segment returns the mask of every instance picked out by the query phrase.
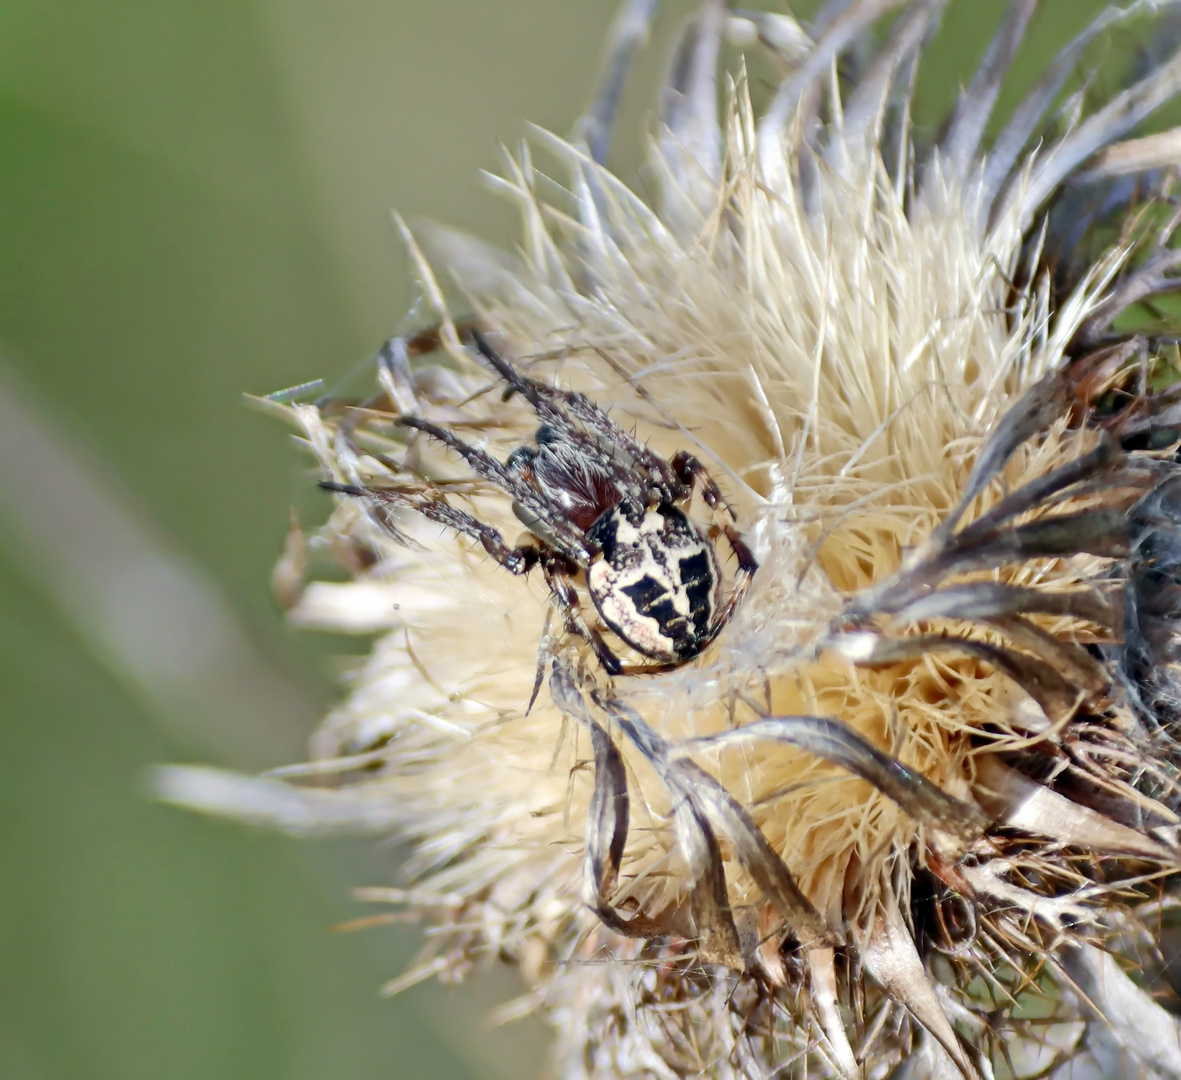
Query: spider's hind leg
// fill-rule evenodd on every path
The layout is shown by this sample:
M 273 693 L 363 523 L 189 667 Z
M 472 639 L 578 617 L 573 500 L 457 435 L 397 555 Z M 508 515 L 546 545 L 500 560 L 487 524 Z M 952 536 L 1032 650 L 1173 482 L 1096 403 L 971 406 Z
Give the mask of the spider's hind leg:
M 694 456 L 686 451 L 680 451 L 672 458 L 670 463 L 679 480 L 690 490 L 697 486 L 705 502 L 711 510 L 723 512 L 725 520 L 719 526 L 739 563 L 730 594 L 713 618 L 709 637 L 713 637 L 726 625 L 744 596 L 758 567 L 758 563 L 735 523 L 735 515 L 724 499 L 716 483 L 703 464 Z
M 570 578 L 570 568 L 564 559 L 547 553 L 541 557 L 542 568 L 548 585 L 558 604 L 568 631 L 581 637 L 589 643 L 596 657 L 609 676 L 624 674 L 624 666 L 611 650 L 596 629 L 588 624 L 582 612 L 579 596 Z
M 758 567 L 758 563 L 736 526 L 736 515 L 724 499 L 716 483 L 703 464 L 695 457 L 686 451 L 680 451 L 675 454 L 670 463 L 678 478 L 689 490 L 699 485 L 703 500 L 714 511 L 723 511 L 727 519 L 721 528 L 738 560 L 740 573 L 752 574 Z

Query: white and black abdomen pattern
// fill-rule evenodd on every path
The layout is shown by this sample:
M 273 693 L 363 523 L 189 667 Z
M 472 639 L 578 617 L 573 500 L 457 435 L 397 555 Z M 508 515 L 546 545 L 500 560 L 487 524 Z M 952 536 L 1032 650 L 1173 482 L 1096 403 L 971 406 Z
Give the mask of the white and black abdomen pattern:
M 675 663 L 693 657 L 709 643 L 714 614 L 720 602 L 721 576 L 714 548 L 679 509 L 665 502 L 650 510 L 629 499 L 598 516 L 586 534 L 602 551 L 585 572 L 590 596 L 601 617 L 615 633 L 644 656 Z

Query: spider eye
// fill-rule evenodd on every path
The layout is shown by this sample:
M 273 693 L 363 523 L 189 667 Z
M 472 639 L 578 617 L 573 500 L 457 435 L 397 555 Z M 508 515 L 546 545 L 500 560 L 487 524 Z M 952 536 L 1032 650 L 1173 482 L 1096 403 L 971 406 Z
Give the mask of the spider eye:
M 552 425 L 546 424 L 542 424 L 537 430 L 535 437 L 538 446 L 552 445 L 556 445 L 563 441 L 563 437 L 557 428 Z

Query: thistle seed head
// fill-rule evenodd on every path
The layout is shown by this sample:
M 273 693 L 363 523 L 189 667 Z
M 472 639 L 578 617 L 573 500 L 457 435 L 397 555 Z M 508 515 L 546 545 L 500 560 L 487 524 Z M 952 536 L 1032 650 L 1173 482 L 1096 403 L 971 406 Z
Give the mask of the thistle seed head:
M 665 89 L 641 197 L 603 164 L 628 57 L 646 32 L 654 3 L 629 0 L 615 25 L 602 91 L 571 141 L 539 133 L 496 183 L 522 210 L 522 241 L 511 256 L 448 232 L 406 237 L 422 290 L 419 327 L 382 348 L 372 400 L 285 405 L 338 496 L 309 550 L 349 568 L 353 580 L 284 585 L 296 623 L 381 635 L 315 741 L 313 762 L 284 779 L 188 788 L 184 801 L 306 829 L 390 829 L 411 842 L 407 888 L 370 893 L 421 910 L 441 928 L 415 973 L 460 977 L 479 955 L 505 956 L 525 970 L 533 1006 L 553 1019 L 563 1077 L 1014 1076 L 1181 1075 L 1181 1023 L 1163 931 L 1176 912 L 1181 511 L 1177 350 L 1153 298 L 1173 290 L 1177 133 L 1136 138 L 1139 125 L 1181 88 L 1175 3 L 1143 1 L 1107 11 L 1051 61 L 1026 99 L 998 123 L 992 106 L 1037 2 L 1015 0 L 935 142 L 923 142 L 908 119 L 913 75 L 945 4 L 935 0 L 828 3 L 807 27 L 784 15 L 734 13 L 708 0 L 684 29 Z M 570 507 L 608 505 L 621 491 L 680 509 L 717 556 L 716 630 L 697 654 L 659 664 L 587 594 L 587 577 L 610 554 Z M 1060 94 L 1093 42 L 1124 23 L 1159 45 L 1109 101 Z M 741 66 L 722 67 L 728 36 L 771 51 L 782 79 L 757 109 Z M 649 581 L 685 585 L 685 575 L 646 540 Z M 564 486 L 543 479 L 538 456 L 560 443 Z M 673 476 L 689 454 L 704 468 Z

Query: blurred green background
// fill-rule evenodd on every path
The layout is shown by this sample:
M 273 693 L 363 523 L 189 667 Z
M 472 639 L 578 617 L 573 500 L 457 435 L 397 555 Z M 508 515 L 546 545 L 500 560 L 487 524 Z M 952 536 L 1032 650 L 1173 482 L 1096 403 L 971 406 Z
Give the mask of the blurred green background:
M 538 1024 L 485 1033 L 480 1020 L 491 1003 L 517 990 L 510 976 L 488 971 L 459 991 L 424 985 L 390 1002 L 376 992 L 413 957 L 414 933 L 390 928 L 330 936 L 325 928 L 366 913 L 349 898 L 349 886 L 391 881 L 398 852 L 363 842 L 304 844 L 186 815 L 149 800 L 143 770 L 156 761 L 208 761 L 254 769 L 298 759 L 353 644 L 290 634 L 269 598 L 269 575 L 292 509 L 314 524 L 326 508 L 284 429 L 244 407 L 241 395 L 347 374 L 399 325 L 411 294 L 389 211 L 448 222 L 502 243 L 512 238 L 513 212 L 483 191 L 476 175 L 525 134 L 525 119 L 565 134 L 591 93 L 613 0 L 155 0 L 6 0 L 0 7 L 0 897 L 0 1078 L 7 1080 L 242 1078 L 527 1077 L 541 1073 Z M 1003 9 L 1003 0 L 959 0 L 946 21 L 919 97 L 919 122 L 947 106 Z M 615 155 L 625 176 L 635 165 L 658 74 L 684 4 L 670 4 L 639 70 Z M 1027 84 L 1067 34 L 1102 6 L 1099 0 L 1046 0 L 1014 83 Z

